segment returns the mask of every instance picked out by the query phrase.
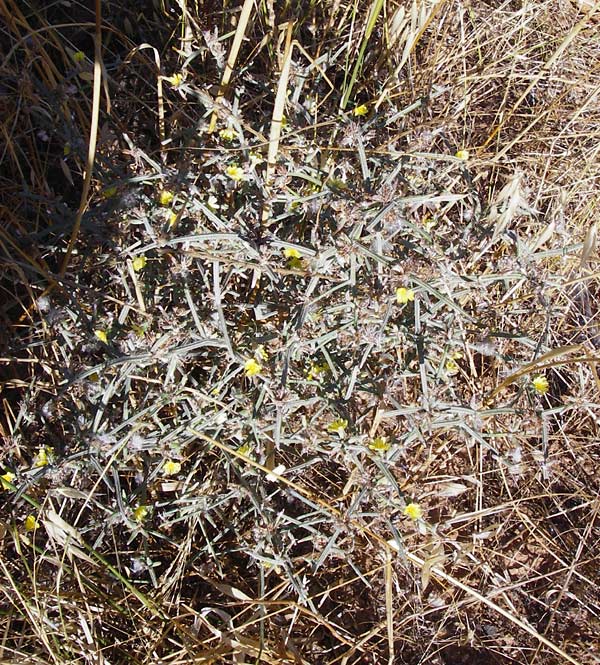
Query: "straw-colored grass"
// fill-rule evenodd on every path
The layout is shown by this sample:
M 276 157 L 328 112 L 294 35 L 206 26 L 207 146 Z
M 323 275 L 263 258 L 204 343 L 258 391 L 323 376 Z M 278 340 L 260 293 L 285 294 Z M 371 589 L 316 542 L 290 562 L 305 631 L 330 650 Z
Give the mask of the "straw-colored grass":
M 547 0 L 530 3 L 390 2 L 200 2 L 61 4 L 0 0 L 0 288 L 5 335 L 0 340 L 1 530 L 0 663 L 215 663 L 600 664 L 599 485 L 599 355 L 597 223 L 600 185 L 600 3 Z

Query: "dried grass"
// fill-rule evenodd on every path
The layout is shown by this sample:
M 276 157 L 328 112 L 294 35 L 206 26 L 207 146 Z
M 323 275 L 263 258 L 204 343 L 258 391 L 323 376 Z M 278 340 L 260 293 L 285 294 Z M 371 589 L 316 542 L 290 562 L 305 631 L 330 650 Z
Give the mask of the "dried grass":
M 1 607 L 4 622 L 0 661 L 14 663 L 528 663 L 598 664 L 600 622 L 598 436 L 598 257 L 596 243 L 600 161 L 598 5 L 553 1 L 526 3 L 415 2 L 243 4 L 179 3 L 102 3 L 102 50 L 94 55 L 94 13 L 83 7 L 0 0 L 0 36 L 2 317 L 7 331 L 0 348 L 2 464 Z M 89 167 L 94 116 L 100 121 L 93 173 Z

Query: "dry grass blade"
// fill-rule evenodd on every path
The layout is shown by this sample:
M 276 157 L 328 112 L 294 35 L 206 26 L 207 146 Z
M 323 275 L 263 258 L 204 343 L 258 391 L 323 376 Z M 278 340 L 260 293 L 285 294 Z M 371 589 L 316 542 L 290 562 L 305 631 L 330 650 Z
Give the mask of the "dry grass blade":
M 100 96 L 102 80 L 102 29 L 101 0 L 95 0 L 95 23 L 93 92 L 91 117 L 86 166 L 80 200 L 69 242 L 64 256 L 61 263 L 59 275 L 64 277 L 79 234 L 83 214 L 89 205 L 89 201 L 95 158 L 99 123 L 100 105 Z
M 265 184 L 268 189 L 276 164 L 287 95 L 289 75 L 292 61 L 292 37 L 293 23 L 288 23 L 285 32 L 285 44 L 282 59 L 282 65 L 278 83 L 270 129 Z M 263 224 L 268 221 L 269 210 L 263 211 Z
M 513 624 L 528 633 L 539 642 L 547 647 L 553 652 L 565 660 L 573 665 L 582 665 L 582 663 L 571 656 L 558 646 L 539 633 L 521 619 L 471 588 L 468 587 L 458 580 L 448 575 L 443 571 L 438 568 L 434 567 L 430 570 L 434 576 L 441 580 L 447 581 L 455 587 L 464 591 L 470 596 L 480 602 L 486 605 L 507 619 Z M 408 554 L 408 558 L 414 563 L 419 566 L 423 566 L 425 562 L 420 558 L 412 554 Z
M 391 553 L 387 550 L 385 554 L 386 559 L 385 564 L 385 585 L 386 589 L 385 593 L 386 605 L 386 623 L 388 642 L 388 653 L 389 651 L 388 661 L 391 665 L 394 661 L 395 656 L 394 649 L 394 618 L 393 595 L 393 574 Z
M 594 8 L 587 13 L 569 32 L 552 55 L 544 64 L 537 75 L 533 78 L 501 122 L 495 127 L 493 131 L 484 143 L 484 148 L 495 138 L 502 128 L 512 117 L 521 106 L 531 92 L 548 73 L 564 52 L 574 41 L 583 29 L 587 26 L 594 15 L 600 8 L 600 3 L 596 2 Z M 514 143 L 510 141 L 505 147 L 496 154 L 496 160 L 504 157 L 513 147 Z
M 592 224 L 588 230 L 585 239 L 581 254 L 580 263 L 580 268 L 585 267 L 593 253 L 595 252 L 597 244 L 597 224 Z
M 219 104 L 224 97 L 237 61 L 238 55 L 245 35 L 255 2 L 255 0 L 244 0 L 234 37 L 221 81 L 218 94 L 215 100 L 215 108 L 212 114 L 208 131 L 210 133 L 214 132 L 218 118 L 218 108 Z

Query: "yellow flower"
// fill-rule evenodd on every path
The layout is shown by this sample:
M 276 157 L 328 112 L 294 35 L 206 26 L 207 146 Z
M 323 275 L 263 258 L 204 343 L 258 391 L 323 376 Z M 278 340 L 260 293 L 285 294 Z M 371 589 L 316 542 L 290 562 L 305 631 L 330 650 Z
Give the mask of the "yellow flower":
M 466 149 L 462 149 L 458 151 L 457 151 L 455 155 L 455 157 L 461 160 L 465 161 L 469 159 L 469 153 Z
M 160 205 L 167 206 L 172 202 L 174 198 L 174 194 L 169 191 L 165 190 L 160 193 L 159 198 Z
M 183 75 L 179 72 L 169 77 L 166 77 L 166 80 L 174 87 L 178 87 L 183 81 Z
M 32 531 L 36 530 L 40 525 L 37 521 L 34 515 L 30 514 L 25 518 L 24 522 L 25 530 L 29 532 Z
M 256 352 L 256 354 L 264 361 L 268 360 L 269 356 L 267 352 L 264 347 L 265 346 L 261 344 L 257 347 Z
M 78 64 L 84 61 L 86 56 L 85 55 L 82 51 L 78 51 L 73 53 L 72 58 L 74 62 Z
M 458 351 L 450 354 L 446 362 L 445 367 L 446 371 L 449 375 L 453 375 L 459 372 L 459 364 L 455 361 L 463 357 L 463 354 Z
M 435 217 L 427 216 L 422 220 L 422 223 L 426 231 L 429 232 L 437 225 L 437 220 Z
M 353 115 L 357 117 L 361 117 L 367 115 L 368 111 L 368 109 L 367 105 L 363 104 L 358 106 L 353 109 Z
M 32 531 L 36 530 L 40 525 L 37 521 L 34 515 L 30 514 L 25 518 L 24 522 L 25 530 L 29 532 Z
M 232 180 L 236 181 L 240 181 L 244 179 L 245 175 L 243 169 L 237 165 L 233 164 L 226 168 L 226 173 Z
M 63 151 L 63 156 L 68 156 L 71 152 L 71 146 L 68 142 L 64 144 Z
M 459 370 L 459 366 L 453 358 L 448 358 L 445 365 L 445 369 L 447 373 L 447 374 L 452 375 L 457 374 Z
M 102 193 L 103 198 L 107 199 L 111 198 L 115 196 L 117 192 L 117 188 L 116 186 L 113 186 L 106 188 Z
M 545 376 L 539 375 L 533 378 L 531 383 L 534 389 L 538 394 L 543 395 L 547 393 L 549 389 L 549 383 Z
M 307 379 L 310 381 L 317 379 L 320 375 L 328 371 L 329 367 L 327 363 L 318 364 L 316 363 L 312 363 L 307 373 Z
M 168 459 L 163 466 L 163 474 L 167 476 L 175 475 L 180 472 L 182 466 L 180 462 L 173 461 Z
M 220 130 L 219 135 L 222 140 L 229 142 L 233 141 L 236 137 L 236 134 L 234 130 L 230 128 Z
M 132 263 L 133 271 L 137 272 L 141 271 L 146 266 L 147 262 L 145 255 L 140 255 L 135 258 Z
M 14 483 L 16 476 L 15 474 L 7 470 L 3 475 L 0 476 L 0 487 L 4 490 L 11 490 L 12 488 L 10 484 Z
M 244 444 L 243 444 L 237 448 L 237 452 L 241 454 L 241 455 L 248 456 L 252 449 L 250 444 L 246 443 Z
M 177 215 L 178 214 L 171 210 L 168 217 L 168 221 L 169 227 L 173 227 L 175 224 L 177 220 Z
M 303 262 L 303 258 L 298 250 L 294 248 L 285 248 L 283 251 L 284 256 L 288 259 L 287 263 L 287 267 L 293 269 L 301 269 L 304 267 Z
M 45 447 L 40 447 L 36 456 L 33 461 L 33 467 L 36 468 L 44 467 L 50 463 L 49 458 L 49 453 L 52 454 L 53 450 L 44 446 Z
M 134 509 L 133 514 L 134 520 L 140 523 L 144 521 L 148 514 L 148 507 L 144 505 L 139 505 Z M 169 475 L 171 474 L 166 474 Z
M 102 342 L 106 344 L 108 344 L 108 339 L 107 334 L 104 330 L 98 329 L 94 331 L 95 336 Z
M 413 520 L 417 520 L 421 518 L 423 514 L 421 507 L 416 503 L 410 502 L 404 507 L 403 514 Z
M 346 427 L 348 426 L 348 421 L 345 419 L 336 419 L 328 425 L 327 430 L 328 432 L 335 433 L 339 434 L 340 436 L 344 436 Z
M 262 371 L 262 366 L 254 358 L 250 358 L 245 362 L 244 366 L 244 370 L 247 377 L 251 377 L 257 375 Z
M 399 304 L 405 304 L 410 301 L 414 301 L 415 295 L 413 290 L 404 287 L 400 287 L 396 289 L 396 299 Z
M 388 442 L 386 437 L 379 436 L 372 440 L 368 447 L 372 450 L 378 452 L 386 452 L 391 448 L 391 444 Z

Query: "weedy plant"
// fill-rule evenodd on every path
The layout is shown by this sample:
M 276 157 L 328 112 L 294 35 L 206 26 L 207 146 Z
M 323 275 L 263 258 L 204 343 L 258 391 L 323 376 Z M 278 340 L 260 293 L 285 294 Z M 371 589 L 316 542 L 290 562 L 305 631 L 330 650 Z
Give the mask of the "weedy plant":
M 0 0 L 0 104 L 2 108 L 2 315 L 7 333 L 1 342 L 2 427 L 1 661 L 19 663 L 460 663 L 597 663 L 600 606 L 598 564 L 598 354 L 596 225 L 600 169 L 598 4 L 547 1 L 530 3 L 391 2 L 148 2 L 82 4 Z

